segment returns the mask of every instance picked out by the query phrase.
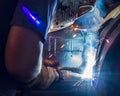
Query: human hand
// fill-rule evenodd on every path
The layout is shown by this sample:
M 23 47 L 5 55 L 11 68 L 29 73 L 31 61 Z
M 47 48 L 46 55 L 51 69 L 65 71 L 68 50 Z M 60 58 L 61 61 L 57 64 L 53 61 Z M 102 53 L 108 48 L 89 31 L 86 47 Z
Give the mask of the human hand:
M 59 75 L 55 68 L 43 66 L 43 70 L 42 68 L 41 73 L 42 74 L 40 78 L 44 79 L 42 80 L 43 82 L 42 81 L 43 87 L 44 88 L 46 88 L 50 86 L 53 82 L 58 80 L 59 76 Z
M 35 86 L 40 89 L 45 89 L 49 87 L 53 82 L 58 80 L 59 79 L 59 75 L 55 68 L 49 67 L 44 66 L 46 65 L 42 65 L 42 68 L 40 73 L 36 79 L 30 84 L 29 83 L 29 87 L 35 87 Z

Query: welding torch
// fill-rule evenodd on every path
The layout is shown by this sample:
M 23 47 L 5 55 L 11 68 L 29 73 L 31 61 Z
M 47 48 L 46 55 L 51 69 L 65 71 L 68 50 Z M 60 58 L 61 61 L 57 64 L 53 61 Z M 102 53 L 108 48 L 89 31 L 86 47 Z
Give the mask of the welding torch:
M 83 70 L 79 68 L 71 67 L 62 66 L 58 63 L 60 62 L 56 60 L 50 60 L 44 59 L 43 61 L 46 66 L 53 67 L 58 71 L 67 70 L 65 71 L 70 71 L 76 73 L 81 73 L 82 71 Z
M 74 73 L 81 74 L 82 72 L 83 71 L 78 68 L 72 67 L 61 66 L 57 66 L 59 67 L 56 67 L 56 69 L 59 75 L 59 77 L 58 81 L 64 80 L 64 76 L 65 76 L 64 72 L 61 71 L 69 71 Z
M 56 70 L 60 71 L 63 70 L 70 71 L 75 73 L 79 73 L 79 74 L 83 71 L 81 69 L 73 67 L 70 67 L 60 66 L 56 68 L 58 69 Z

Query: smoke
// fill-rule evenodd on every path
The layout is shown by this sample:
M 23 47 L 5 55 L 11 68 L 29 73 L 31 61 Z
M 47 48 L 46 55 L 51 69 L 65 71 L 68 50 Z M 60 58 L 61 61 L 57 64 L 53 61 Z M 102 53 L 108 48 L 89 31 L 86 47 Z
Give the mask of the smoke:
M 79 17 L 74 23 L 75 25 L 79 25 L 82 29 L 89 29 L 95 27 L 103 22 L 103 17 L 102 19 L 97 8 L 95 6 L 94 9 L 91 11 Z
M 106 0 L 96 0 L 96 4 L 95 4 L 99 11 L 100 11 L 100 15 L 101 17 L 105 17 L 107 13 L 107 6 L 105 4 Z

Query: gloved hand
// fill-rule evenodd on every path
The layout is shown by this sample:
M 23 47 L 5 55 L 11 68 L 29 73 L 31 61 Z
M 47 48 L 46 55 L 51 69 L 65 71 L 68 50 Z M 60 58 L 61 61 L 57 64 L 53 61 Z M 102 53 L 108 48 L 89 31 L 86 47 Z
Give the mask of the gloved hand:
M 35 87 L 41 89 L 45 89 L 49 87 L 53 82 L 58 80 L 59 79 L 59 75 L 55 68 L 50 67 L 46 67 L 43 63 L 41 71 L 38 77 L 27 86 L 31 87 Z

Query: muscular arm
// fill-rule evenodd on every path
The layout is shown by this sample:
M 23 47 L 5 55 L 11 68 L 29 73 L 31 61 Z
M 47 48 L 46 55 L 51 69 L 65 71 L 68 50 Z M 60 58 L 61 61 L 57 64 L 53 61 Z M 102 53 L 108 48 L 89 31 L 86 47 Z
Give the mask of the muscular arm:
M 5 57 L 6 67 L 9 73 L 16 79 L 23 82 L 27 82 L 32 80 L 36 78 L 40 72 L 42 65 L 42 50 L 43 46 L 42 42 L 44 42 L 49 28 L 52 17 L 53 14 L 57 4 L 58 0 L 47 0 L 43 1 L 37 0 L 29 0 L 27 1 L 25 0 L 22 2 L 19 0 L 11 23 L 12 26 L 9 34 L 7 43 L 6 48 Z M 35 22 L 40 20 L 43 23 L 37 24 L 39 23 Z M 38 18 L 36 17 L 35 12 L 38 16 Z M 51 74 L 52 73 L 48 71 L 49 74 Z M 49 76 L 47 73 L 48 77 L 50 77 Z M 45 78 L 47 77 L 45 76 L 44 76 Z M 51 68 L 50 70 L 52 70 Z M 23 26 L 25 27 L 22 27 Z
M 35 78 L 39 73 L 41 69 L 41 59 L 40 59 L 41 57 L 43 45 L 40 40 L 40 37 L 34 32 L 26 28 L 25 28 L 18 26 L 12 26 L 12 29 L 11 27 L 10 33 L 8 37 L 8 41 L 7 41 L 5 57 L 6 65 L 8 72 L 16 79 L 23 82 L 27 82 Z

